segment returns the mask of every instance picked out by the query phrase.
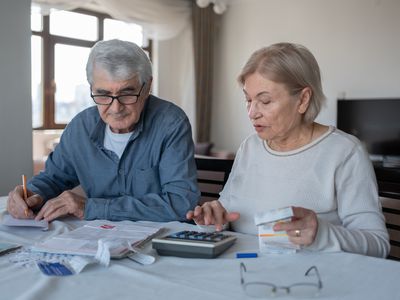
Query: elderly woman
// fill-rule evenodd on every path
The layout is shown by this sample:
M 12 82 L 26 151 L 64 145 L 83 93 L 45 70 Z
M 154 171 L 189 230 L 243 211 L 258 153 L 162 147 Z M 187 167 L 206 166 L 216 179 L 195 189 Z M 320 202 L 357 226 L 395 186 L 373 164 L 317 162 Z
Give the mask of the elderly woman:
M 256 51 L 247 62 L 238 78 L 239 83 L 243 86 L 248 115 L 257 133 L 248 137 L 240 146 L 228 181 L 218 200 L 207 202 L 187 213 L 187 218 L 204 225 L 215 224 L 218 231 L 226 222 L 232 222 L 232 227 L 235 231 L 255 234 L 257 229 L 254 223 L 255 213 L 288 206 L 293 206 L 294 217 L 290 223 L 275 224 L 274 230 L 287 232 L 290 241 L 312 251 L 344 251 L 386 258 L 389 250 L 388 236 L 379 200 L 376 181 L 372 165 L 360 141 L 332 126 L 325 126 L 314 121 L 318 114 L 325 100 L 321 85 L 321 78 L 318 64 L 309 50 L 300 45 L 288 43 L 279 43 Z

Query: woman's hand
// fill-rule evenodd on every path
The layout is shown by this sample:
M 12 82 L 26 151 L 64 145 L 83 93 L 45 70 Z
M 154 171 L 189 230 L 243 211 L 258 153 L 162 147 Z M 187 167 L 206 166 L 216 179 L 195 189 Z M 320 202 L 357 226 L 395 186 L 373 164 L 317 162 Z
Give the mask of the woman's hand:
M 240 215 L 239 213 L 235 212 L 228 213 L 226 210 L 218 200 L 206 202 L 203 205 L 195 207 L 194 211 L 190 211 L 186 214 L 187 220 L 194 220 L 196 224 L 201 225 L 215 225 L 217 231 L 221 231 L 224 224 L 235 221 L 239 219 Z
M 318 229 L 318 222 L 316 213 L 314 211 L 301 207 L 292 207 L 294 215 L 291 222 L 283 223 L 278 223 L 272 228 L 276 231 L 286 231 L 291 242 L 298 245 L 309 246 L 314 242 Z

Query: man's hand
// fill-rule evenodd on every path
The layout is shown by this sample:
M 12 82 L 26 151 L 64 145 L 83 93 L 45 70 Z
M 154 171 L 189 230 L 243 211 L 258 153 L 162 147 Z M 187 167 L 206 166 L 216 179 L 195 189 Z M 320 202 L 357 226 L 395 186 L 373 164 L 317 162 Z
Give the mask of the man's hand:
M 240 214 L 236 212 L 228 213 L 226 210 L 218 200 L 206 202 L 201 206 L 196 206 L 194 211 L 190 211 L 186 214 L 187 220 L 193 220 L 199 225 L 215 225 L 217 231 L 222 230 L 224 224 L 235 221 L 240 218 Z
M 35 218 L 35 220 L 39 220 L 43 219 L 47 221 L 50 221 L 62 216 L 73 215 L 83 220 L 85 207 L 86 198 L 79 195 L 69 190 L 70 191 L 65 191 L 57 197 L 52 199 L 48 200 L 45 204 L 41 209 Z
M 22 219 L 31 219 L 35 216 L 32 210 L 38 208 L 43 204 L 43 200 L 40 195 L 31 193 L 33 192 L 27 190 L 27 194 L 28 198 L 27 197 L 26 202 L 23 197 L 23 187 L 20 185 L 8 194 L 7 209 L 11 216 L 15 218 Z

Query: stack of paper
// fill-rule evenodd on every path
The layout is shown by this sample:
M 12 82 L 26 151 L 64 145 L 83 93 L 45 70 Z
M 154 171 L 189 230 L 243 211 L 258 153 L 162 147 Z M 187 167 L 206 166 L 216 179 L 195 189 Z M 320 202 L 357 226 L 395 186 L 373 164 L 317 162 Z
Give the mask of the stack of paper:
M 110 246 L 110 254 L 112 258 L 119 258 L 123 257 L 129 252 L 131 247 L 136 247 L 159 233 L 162 228 L 159 224 L 153 223 L 147 223 L 143 224 L 139 223 L 115 222 L 99 220 L 89 222 L 85 225 L 74 230 L 51 238 L 47 240 L 34 245 L 31 250 L 36 251 L 63 254 L 84 255 L 95 256 L 98 249 L 98 240 L 105 240 Z

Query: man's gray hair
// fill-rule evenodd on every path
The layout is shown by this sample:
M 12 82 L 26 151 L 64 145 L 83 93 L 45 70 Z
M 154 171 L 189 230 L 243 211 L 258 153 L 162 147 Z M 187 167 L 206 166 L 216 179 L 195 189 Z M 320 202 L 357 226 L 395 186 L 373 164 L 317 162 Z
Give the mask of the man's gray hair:
M 133 43 L 116 39 L 111 40 L 97 42 L 93 47 L 90 52 L 86 67 L 87 80 L 91 86 L 93 83 L 93 72 L 95 68 L 98 68 L 104 70 L 110 74 L 113 79 L 118 80 L 127 80 L 137 76 L 140 85 L 152 78 L 152 68 L 151 63 L 148 57 L 141 47 Z
M 315 120 L 326 100 L 322 88 L 320 70 L 317 61 L 311 52 L 305 47 L 299 44 L 287 43 L 277 43 L 268 47 L 262 48 L 253 53 L 243 68 L 238 78 L 239 84 L 244 85 L 246 78 L 250 75 L 256 72 L 268 79 L 277 82 L 285 84 L 290 94 L 295 95 L 306 87 L 310 88 L 312 92 L 308 108 L 304 115 L 305 121 L 310 123 Z

